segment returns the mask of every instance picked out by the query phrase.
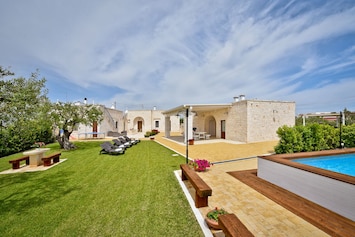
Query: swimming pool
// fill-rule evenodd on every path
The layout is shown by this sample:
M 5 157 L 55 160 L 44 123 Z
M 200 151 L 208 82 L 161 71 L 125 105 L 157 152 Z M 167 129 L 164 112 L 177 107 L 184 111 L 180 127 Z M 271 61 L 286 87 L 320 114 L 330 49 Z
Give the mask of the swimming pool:
M 258 167 L 257 176 L 267 181 L 285 189 L 318 204 L 351 220 L 355 221 L 355 203 L 353 200 L 355 196 L 355 176 L 343 173 L 340 173 L 325 169 L 293 161 L 296 159 L 309 160 L 319 159 L 319 157 L 330 158 L 331 156 L 339 158 L 345 158 L 342 156 L 355 156 L 355 148 L 350 149 L 334 150 L 327 151 L 295 153 L 291 154 L 282 154 L 258 157 Z
M 293 159 L 294 162 L 296 162 L 307 165 L 317 167 L 323 169 L 332 171 L 352 176 L 355 176 L 355 154 L 343 154 L 345 155 L 327 156 L 320 157 L 314 158 L 309 158 Z

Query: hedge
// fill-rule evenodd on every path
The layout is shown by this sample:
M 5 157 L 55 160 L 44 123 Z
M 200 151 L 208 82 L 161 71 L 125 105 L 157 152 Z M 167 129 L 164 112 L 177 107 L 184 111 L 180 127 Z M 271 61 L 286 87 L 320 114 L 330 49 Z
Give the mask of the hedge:
M 285 126 L 280 127 L 277 131 L 277 133 L 280 139 L 278 145 L 274 147 L 277 154 L 288 153 L 303 152 L 314 151 L 327 150 L 334 149 L 340 147 L 340 128 L 336 128 L 330 125 L 321 124 L 313 123 L 305 126 L 299 125 L 293 127 Z M 345 147 L 355 147 L 355 125 L 342 126 L 341 138 Z

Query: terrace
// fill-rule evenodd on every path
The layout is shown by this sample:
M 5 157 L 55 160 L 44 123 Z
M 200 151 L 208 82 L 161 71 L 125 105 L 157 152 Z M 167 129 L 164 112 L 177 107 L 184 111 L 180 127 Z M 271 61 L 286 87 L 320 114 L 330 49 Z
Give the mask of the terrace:
M 212 162 L 217 162 L 214 166 L 206 172 L 198 173 L 203 179 L 212 189 L 213 193 L 209 200 L 209 207 L 197 209 L 202 217 L 212 208 L 217 207 L 222 207 L 235 214 L 252 233 L 256 236 L 352 236 L 355 230 L 355 224 L 348 219 L 340 216 L 282 189 L 273 186 L 259 178 L 255 175 L 257 167 L 257 159 L 255 156 L 263 154 L 270 153 L 276 142 L 268 142 L 249 144 L 236 144 L 225 142 L 218 140 L 215 141 L 211 140 L 207 144 L 202 142 L 189 147 L 189 157 L 207 159 Z M 185 145 L 159 136 L 156 141 L 183 155 L 185 154 Z M 217 236 L 222 233 L 218 231 L 212 231 Z M 235 171 L 246 171 L 239 173 Z M 204 226 L 203 219 L 201 225 Z M 228 160 L 230 162 L 222 162 Z

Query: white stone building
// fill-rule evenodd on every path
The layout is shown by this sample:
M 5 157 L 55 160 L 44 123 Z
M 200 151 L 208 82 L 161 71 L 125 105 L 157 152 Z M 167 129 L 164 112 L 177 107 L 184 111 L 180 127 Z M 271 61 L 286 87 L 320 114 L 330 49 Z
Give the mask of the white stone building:
M 235 102 L 223 104 L 189 104 L 180 106 L 163 112 L 166 117 L 165 133 L 168 138 L 172 129 L 169 129 L 169 123 L 170 119 L 178 114 L 182 115 L 184 119 L 184 124 L 187 124 L 188 129 L 187 134 L 189 140 L 194 138 L 194 127 L 197 132 L 208 133 L 210 137 L 230 140 L 247 143 L 264 141 L 279 140 L 276 132 L 278 128 L 284 125 L 295 126 L 295 102 L 276 101 L 256 100 L 246 100 L 244 96 L 240 98 L 235 98 Z M 190 111 L 186 117 L 187 110 Z
M 264 141 L 279 140 L 276 132 L 278 128 L 284 125 L 295 126 L 295 102 L 258 100 L 247 100 L 243 95 L 239 97 L 235 97 L 233 102 L 222 104 L 188 104 L 179 106 L 165 111 L 156 109 L 155 107 L 150 110 L 130 110 L 122 111 L 112 108 L 101 107 L 105 119 L 95 127 L 91 127 L 79 126 L 76 136 L 85 135 L 92 135 L 91 132 L 98 132 L 97 136 L 107 136 L 109 132 L 118 132 L 127 131 L 128 135 L 135 135 L 142 138 L 147 131 L 156 130 L 164 132 L 166 137 L 170 137 L 172 132 L 178 132 L 186 139 L 193 139 L 194 135 L 193 128 L 198 132 L 208 134 L 208 138 L 216 138 L 248 143 Z M 187 132 L 185 127 L 181 128 L 180 121 L 181 117 L 183 120 L 183 125 L 187 124 Z M 185 116 L 187 111 L 189 116 Z M 189 136 L 183 136 L 187 133 Z
M 91 126 L 80 125 L 76 131 L 72 133 L 72 138 L 80 138 L 103 137 L 112 134 L 111 132 L 120 133 L 126 131 L 128 135 L 134 135 L 137 137 L 143 137 L 146 132 L 152 130 L 165 131 L 165 117 L 162 110 L 158 110 L 154 107 L 153 109 L 149 110 L 128 110 L 124 111 L 118 110 L 114 108 L 108 108 L 101 105 L 101 109 L 103 113 L 103 120 L 101 123 Z M 172 124 L 171 128 L 175 131 L 179 131 L 180 125 L 179 118 L 173 116 L 168 124 Z

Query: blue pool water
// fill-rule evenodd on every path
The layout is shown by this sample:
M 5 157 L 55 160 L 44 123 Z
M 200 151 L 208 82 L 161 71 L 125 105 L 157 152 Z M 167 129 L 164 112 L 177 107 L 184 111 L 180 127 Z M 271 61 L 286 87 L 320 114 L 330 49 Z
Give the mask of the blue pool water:
M 355 176 L 355 154 L 346 154 L 342 155 L 322 156 L 319 157 L 313 158 L 307 158 L 293 159 L 293 161 L 311 166 L 340 173 L 352 176 Z

